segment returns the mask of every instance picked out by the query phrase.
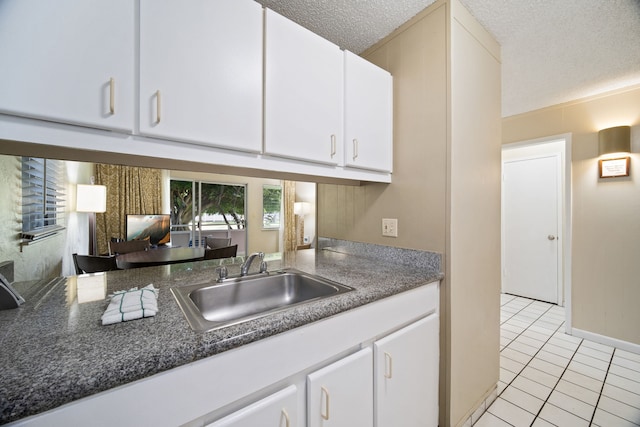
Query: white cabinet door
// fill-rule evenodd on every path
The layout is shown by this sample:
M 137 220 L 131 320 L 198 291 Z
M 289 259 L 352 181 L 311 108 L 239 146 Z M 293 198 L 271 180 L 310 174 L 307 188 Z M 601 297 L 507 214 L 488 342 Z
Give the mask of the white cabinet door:
M 139 125 L 141 134 L 167 139 L 185 141 L 255 152 L 262 151 L 262 107 L 263 13 L 260 5 L 250 0 L 192 0 L 186 3 L 173 0 L 140 0 L 140 110 Z
M 266 9 L 265 52 L 265 153 L 273 155 L 336 165 L 343 165 L 342 131 L 343 111 L 343 55 L 339 47 L 272 11 Z
M 0 7 L 0 112 L 9 114 L 115 130 L 132 132 L 134 123 L 134 58 L 135 2 L 128 0 L 57 0 L 2 0 Z
M 345 51 L 345 147 L 346 151 L 345 162 L 347 166 L 391 172 L 392 168 L 393 115 L 392 76 L 385 70 L 348 51 Z
M 307 397 L 308 427 L 371 427 L 373 423 L 373 369 L 372 352 L 370 348 L 366 348 L 307 376 L 308 393 Z
M 284 389 L 236 412 L 206 426 L 208 427 L 295 427 L 297 418 L 297 388 L 292 385 Z
M 376 426 L 433 427 L 438 425 L 439 322 L 437 315 L 433 314 L 398 331 L 374 343 L 376 422 Z

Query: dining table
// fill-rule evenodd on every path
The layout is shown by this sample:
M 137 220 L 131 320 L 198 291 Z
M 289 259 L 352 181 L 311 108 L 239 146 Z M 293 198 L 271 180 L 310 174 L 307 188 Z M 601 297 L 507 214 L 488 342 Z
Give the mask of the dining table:
M 162 248 L 152 249 L 121 254 L 116 257 L 116 262 L 119 269 L 127 269 L 172 264 L 202 260 L 204 259 L 205 251 L 204 247 L 174 247 L 172 248 Z

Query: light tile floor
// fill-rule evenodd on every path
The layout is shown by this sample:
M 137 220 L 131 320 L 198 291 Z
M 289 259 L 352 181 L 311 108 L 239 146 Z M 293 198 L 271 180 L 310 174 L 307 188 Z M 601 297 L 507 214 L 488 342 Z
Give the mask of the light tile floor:
M 601 427 L 640 426 L 640 355 L 564 334 L 564 308 L 534 300 L 503 294 L 501 298 L 501 333 L 500 380 L 498 384 L 498 397 L 474 425 L 478 427 L 529 426 L 539 427 L 554 426 L 564 427 L 597 426 Z

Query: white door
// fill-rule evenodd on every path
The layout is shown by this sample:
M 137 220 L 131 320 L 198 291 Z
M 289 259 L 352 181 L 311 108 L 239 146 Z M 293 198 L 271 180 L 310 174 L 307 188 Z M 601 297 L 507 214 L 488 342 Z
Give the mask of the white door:
M 558 277 L 559 269 L 558 244 L 560 228 L 559 206 L 560 194 L 560 154 L 554 154 L 527 159 L 504 161 L 503 169 L 503 292 L 559 304 L 559 282 Z

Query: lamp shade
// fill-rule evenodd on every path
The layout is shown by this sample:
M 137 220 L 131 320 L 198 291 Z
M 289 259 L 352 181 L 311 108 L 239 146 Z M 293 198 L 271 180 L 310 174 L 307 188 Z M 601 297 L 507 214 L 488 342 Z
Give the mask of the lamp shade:
M 306 215 L 311 212 L 310 211 L 310 203 L 306 202 L 295 202 L 294 205 L 294 214 L 297 215 L 302 215 L 302 216 Z
M 626 153 L 630 152 L 630 126 L 619 126 L 601 130 L 598 135 L 599 137 L 599 154 L 600 156 L 613 153 Z
M 106 186 L 100 185 L 88 185 L 78 184 L 76 194 L 76 212 L 88 212 L 101 213 L 106 211 Z

